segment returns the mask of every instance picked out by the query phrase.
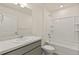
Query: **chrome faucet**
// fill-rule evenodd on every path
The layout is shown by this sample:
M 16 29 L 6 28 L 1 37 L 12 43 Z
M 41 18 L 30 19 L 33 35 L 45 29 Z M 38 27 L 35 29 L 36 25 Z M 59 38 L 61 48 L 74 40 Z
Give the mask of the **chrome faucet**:
M 15 32 L 15 35 L 17 35 L 17 38 L 23 38 L 23 35 L 19 35 L 18 32 Z
M 18 32 L 15 32 L 15 35 L 19 35 Z

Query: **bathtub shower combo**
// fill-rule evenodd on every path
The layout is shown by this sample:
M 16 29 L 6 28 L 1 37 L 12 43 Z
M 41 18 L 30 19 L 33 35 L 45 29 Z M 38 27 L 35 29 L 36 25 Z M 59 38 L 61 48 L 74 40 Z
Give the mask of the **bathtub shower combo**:
M 50 35 L 48 35 L 49 37 L 49 44 L 53 46 L 55 48 L 55 52 L 54 50 L 55 54 L 64 55 L 78 55 L 79 53 L 79 16 L 69 16 L 67 17 L 55 18 L 50 20 L 49 30 L 48 30 Z

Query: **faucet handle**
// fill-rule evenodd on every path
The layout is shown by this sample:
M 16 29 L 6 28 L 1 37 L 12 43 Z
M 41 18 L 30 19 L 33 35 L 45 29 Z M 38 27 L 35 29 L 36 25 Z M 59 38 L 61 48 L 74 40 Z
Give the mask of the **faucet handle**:
M 50 36 L 50 34 L 47 35 Z
M 16 35 L 18 35 L 18 32 L 15 32 Z

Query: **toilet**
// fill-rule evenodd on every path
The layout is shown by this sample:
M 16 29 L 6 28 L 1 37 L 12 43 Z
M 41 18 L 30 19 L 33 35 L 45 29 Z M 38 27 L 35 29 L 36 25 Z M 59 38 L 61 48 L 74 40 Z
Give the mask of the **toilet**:
M 47 42 L 45 42 L 46 44 L 42 46 L 43 54 L 48 55 L 53 55 L 55 51 L 55 48 Z

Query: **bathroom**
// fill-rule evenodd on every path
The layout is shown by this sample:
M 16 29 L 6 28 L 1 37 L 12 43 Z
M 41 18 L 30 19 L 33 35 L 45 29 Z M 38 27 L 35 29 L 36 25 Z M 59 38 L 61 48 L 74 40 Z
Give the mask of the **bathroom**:
M 79 16 L 79 3 L 0 3 L 0 55 L 79 55 L 79 18 L 78 20 Z

